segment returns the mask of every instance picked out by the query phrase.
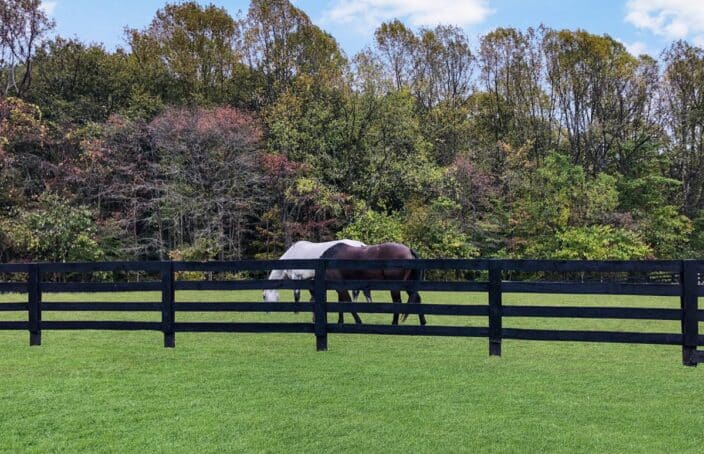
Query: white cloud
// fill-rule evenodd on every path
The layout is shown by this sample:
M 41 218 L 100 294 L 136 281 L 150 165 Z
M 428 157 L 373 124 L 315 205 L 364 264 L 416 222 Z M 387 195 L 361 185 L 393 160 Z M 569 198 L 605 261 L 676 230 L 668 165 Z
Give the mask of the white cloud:
M 54 12 L 58 2 L 56 1 L 42 1 L 40 7 L 48 16 L 52 16 Z
M 383 21 L 395 18 L 403 19 L 415 26 L 445 24 L 464 26 L 476 24 L 482 22 L 493 12 L 488 5 L 488 0 L 336 0 L 323 14 L 323 21 L 327 23 L 334 23 L 350 25 L 366 31 L 375 28 Z
M 650 55 L 648 47 L 645 43 L 641 41 L 637 41 L 629 42 L 618 39 L 626 48 L 629 53 L 634 56 L 639 56 L 645 54 Z
M 629 0 L 626 5 L 627 12 L 625 20 L 639 28 L 649 30 L 654 33 L 669 39 L 682 39 L 696 35 L 702 35 L 704 31 L 704 1 L 698 0 Z

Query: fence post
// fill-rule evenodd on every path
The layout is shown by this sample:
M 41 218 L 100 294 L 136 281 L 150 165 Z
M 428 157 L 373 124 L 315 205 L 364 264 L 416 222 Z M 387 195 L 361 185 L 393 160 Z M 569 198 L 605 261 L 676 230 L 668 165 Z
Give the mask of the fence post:
M 501 262 L 494 260 L 490 260 L 489 263 L 489 346 L 489 354 L 492 356 L 501 356 L 502 328 L 502 296 L 501 289 L 502 275 Z
M 682 260 L 681 285 L 682 285 L 681 298 L 682 320 L 682 344 L 683 364 L 687 366 L 697 366 L 698 320 L 698 274 L 695 262 L 688 260 Z
M 41 345 L 41 282 L 39 264 L 30 264 L 28 274 L 28 322 L 30 337 L 30 346 L 37 346 Z
M 327 351 L 327 302 L 326 271 L 327 268 L 325 260 L 319 260 L 315 272 L 314 295 L 314 330 L 316 338 L 316 345 L 317 351 Z
M 175 300 L 174 279 L 174 269 L 172 260 L 167 262 L 162 262 L 163 267 L 161 272 L 162 290 L 162 329 L 164 336 L 164 348 L 175 348 L 175 332 L 174 328 L 175 318 L 175 313 L 174 304 Z

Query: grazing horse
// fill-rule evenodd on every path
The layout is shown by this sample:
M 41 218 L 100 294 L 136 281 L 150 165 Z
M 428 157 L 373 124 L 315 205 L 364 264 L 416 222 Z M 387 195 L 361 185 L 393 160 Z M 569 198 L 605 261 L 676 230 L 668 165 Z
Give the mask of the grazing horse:
M 293 244 L 278 260 L 299 259 L 319 259 L 323 253 L 331 247 L 340 244 L 347 245 L 351 247 L 358 247 L 367 246 L 363 243 L 355 240 L 344 239 L 340 240 L 317 243 L 306 241 L 299 241 Z M 294 280 L 313 279 L 315 276 L 315 270 L 309 269 L 278 269 L 272 271 L 267 279 L 271 280 L 288 279 Z M 279 292 L 274 289 L 270 289 L 263 292 L 263 300 L 266 302 L 279 302 Z M 300 289 L 294 289 L 294 298 L 297 303 L 300 301 Z M 369 291 L 364 292 L 367 302 L 371 302 L 371 295 Z M 355 291 L 353 294 L 355 302 L 360 291 Z
M 343 244 L 339 244 L 330 248 L 322 254 L 321 259 L 356 260 L 404 260 L 419 259 L 418 255 L 407 246 L 396 243 L 385 243 L 377 245 L 358 247 L 353 247 Z M 327 269 L 326 279 L 334 280 L 423 280 L 422 270 L 402 269 L 338 269 Z M 421 304 L 421 299 L 418 292 L 408 292 L 410 304 Z M 338 301 L 343 302 L 351 301 L 347 290 L 338 291 Z M 391 296 L 394 303 L 402 303 L 400 290 L 391 290 Z M 424 314 L 419 314 L 420 325 L 426 325 L 426 320 Z M 398 314 L 393 314 L 392 324 L 398 324 Z M 344 322 L 341 312 L 338 323 Z M 406 319 L 408 314 L 403 314 L 402 321 Z M 362 323 L 356 316 L 357 323 Z

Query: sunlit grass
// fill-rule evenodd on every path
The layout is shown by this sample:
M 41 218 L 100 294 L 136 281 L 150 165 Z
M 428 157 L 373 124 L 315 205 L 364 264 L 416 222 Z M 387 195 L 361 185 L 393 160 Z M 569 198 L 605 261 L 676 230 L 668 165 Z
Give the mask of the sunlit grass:
M 682 367 L 679 347 L 666 346 L 517 341 L 504 341 L 503 357 L 489 357 L 486 339 L 342 335 L 329 335 L 329 352 L 318 353 L 311 334 L 245 334 L 177 333 L 175 349 L 164 349 L 160 332 L 44 331 L 42 347 L 28 347 L 28 332 L 0 331 L 0 448 L 6 451 L 163 451 L 352 452 L 535 451 L 592 452 L 597 451 L 700 452 L 700 433 L 704 423 L 700 396 L 704 395 L 704 369 Z M 521 295 L 505 294 L 504 304 L 581 305 L 678 308 L 678 298 L 605 296 Z M 543 328 L 678 332 L 680 323 L 628 320 L 506 319 L 503 326 Z M 309 313 L 177 313 L 177 321 L 311 321 Z M 44 320 L 160 320 L 160 313 L 81 313 L 43 312 Z M 44 301 L 161 301 L 158 293 L 44 295 Z M 176 301 L 260 301 L 261 292 L 178 292 Z M 424 303 L 486 304 L 486 294 L 425 294 Z M 486 326 L 486 318 L 430 316 L 429 324 Z M 391 315 L 360 314 L 365 323 L 389 323 Z M 0 320 L 26 320 L 26 313 L 0 312 Z M 22 301 L 24 295 L 0 295 L 0 301 Z M 387 292 L 375 292 L 375 301 L 389 301 Z M 291 300 L 290 292 L 283 292 L 282 299 Z M 414 315 L 406 323 L 418 323 Z

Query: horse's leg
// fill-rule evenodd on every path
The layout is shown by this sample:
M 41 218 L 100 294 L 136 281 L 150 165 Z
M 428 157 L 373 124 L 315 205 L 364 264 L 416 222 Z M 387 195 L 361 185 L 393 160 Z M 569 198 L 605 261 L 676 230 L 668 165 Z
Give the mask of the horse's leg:
M 419 293 L 417 292 L 407 292 L 409 297 L 408 302 L 408 304 L 420 304 L 421 302 L 421 298 Z M 419 315 L 419 321 L 420 325 L 426 325 L 427 322 L 424 314 L 419 312 L 418 317 Z
M 370 290 L 364 290 L 364 293 L 366 300 L 367 303 L 372 303 L 371 292 Z
M 337 291 L 338 295 L 338 302 L 348 302 L 350 301 L 350 297 L 348 292 L 343 290 L 344 291 Z M 338 324 L 343 324 L 344 322 L 344 314 L 343 312 L 339 312 L 338 317 Z
M 351 312 L 352 315 L 354 319 L 357 324 L 362 324 L 362 320 L 356 312 Z M 359 290 L 355 290 L 352 292 L 353 296 L 353 302 L 355 302 L 356 303 L 360 292 Z
M 362 321 L 358 314 L 355 312 L 351 312 L 351 313 L 357 324 L 362 324 Z
M 353 298 L 353 302 L 358 302 L 358 298 L 359 296 L 360 290 L 355 290 L 352 292 Z M 354 318 L 356 323 L 361 324 L 362 324 L 361 318 L 359 316 L 356 312 L 351 312 L 351 313 Z M 365 297 L 366 297 L 366 302 L 371 303 L 371 299 L 369 295 L 370 292 L 368 290 L 364 290 Z
M 401 296 L 401 292 L 397 290 L 394 290 L 390 292 L 393 303 L 397 304 L 401 304 L 402 302 Z M 399 318 L 399 314 L 394 312 L 392 320 L 392 325 L 397 325 L 398 323 Z
M 300 299 L 300 289 L 294 289 L 294 299 L 295 303 L 299 303 Z M 294 314 L 298 314 L 298 311 L 294 311 Z

